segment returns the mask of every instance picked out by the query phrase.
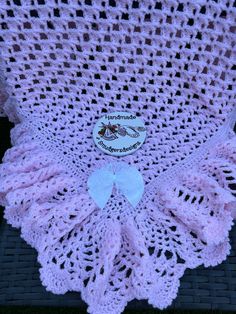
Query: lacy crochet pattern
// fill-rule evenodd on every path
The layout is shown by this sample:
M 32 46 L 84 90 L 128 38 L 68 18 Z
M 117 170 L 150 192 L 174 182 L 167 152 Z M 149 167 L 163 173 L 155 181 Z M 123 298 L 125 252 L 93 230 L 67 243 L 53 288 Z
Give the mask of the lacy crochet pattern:
M 4 216 L 8 223 L 21 230 L 21 237 L 37 250 L 41 283 L 46 289 L 56 294 L 77 290 L 88 305 L 88 314 L 120 314 L 131 299 L 147 299 L 152 306 L 162 309 L 170 305 L 177 295 L 180 279 L 186 268 L 194 268 L 200 265 L 214 266 L 226 259 L 230 251 L 229 233 L 236 217 L 236 201 L 233 186 L 236 182 L 236 139 L 233 127 L 236 119 L 233 66 L 235 36 L 233 23 L 235 11 L 232 1 L 122 1 L 28 0 L 2 0 L 0 7 L 1 24 L 0 35 L 1 68 L 0 91 L 1 115 L 5 115 L 14 125 L 11 134 L 12 147 L 6 151 L 0 166 L 0 203 L 4 208 Z M 94 125 L 102 115 L 115 111 L 126 111 L 141 117 L 145 124 L 147 136 L 143 146 L 131 154 L 119 157 L 106 154 L 94 145 L 92 134 Z M 135 167 L 142 174 L 145 185 L 144 194 L 135 209 L 115 188 L 103 210 L 97 207 L 87 190 L 87 179 L 93 171 L 114 161 L 122 161 Z

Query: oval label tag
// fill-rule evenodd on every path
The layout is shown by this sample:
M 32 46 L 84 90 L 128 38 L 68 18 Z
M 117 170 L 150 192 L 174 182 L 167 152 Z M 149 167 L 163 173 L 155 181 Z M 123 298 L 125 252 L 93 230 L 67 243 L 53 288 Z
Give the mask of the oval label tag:
M 146 128 L 143 121 L 138 117 L 130 112 L 119 111 L 115 112 L 106 114 L 99 119 L 95 125 L 93 131 L 93 138 L 96 146 L 106 153 L 115 156 L 122 156 L 130 154 L 137 150 L 144 143 L 146 136 Z

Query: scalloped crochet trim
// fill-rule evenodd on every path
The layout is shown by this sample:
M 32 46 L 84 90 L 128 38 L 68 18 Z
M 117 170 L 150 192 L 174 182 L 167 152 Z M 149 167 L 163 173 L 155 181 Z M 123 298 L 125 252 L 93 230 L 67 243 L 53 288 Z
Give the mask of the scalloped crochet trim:
M 0 77 L 0 117 L 5 117 L 6 115 L 4 108 L 4 104 L 5 104 L 8 97 L 9 97 L 6 91 L 5 90 L 4 84 L 2 80 L 1 79 Z
M 1 51 L 0 53 L 0 117 L 5 117 L 6 115 L 5 111 L 4 110 L 4 104 L 6 101 L 9 95 L 7 94 L 5 86 L 6 86 L 5 79 L 2 73 L 4 69 L 3 60 L 1 56 Z
M 9 121 L 13 123 L 18 123 L 20 122 L 19 117 L 20 116 L 16 108 L 18 107 L 15 105 L 16 101 L 15 98 L 9 95 L 13 95 L 12 90 L 12 86 L 10 86 L 7 82 L 5 75 L 7 73 L 6 64 L 2 55 L 1 50 L 0 53 L 0 117 L 8 117 Z

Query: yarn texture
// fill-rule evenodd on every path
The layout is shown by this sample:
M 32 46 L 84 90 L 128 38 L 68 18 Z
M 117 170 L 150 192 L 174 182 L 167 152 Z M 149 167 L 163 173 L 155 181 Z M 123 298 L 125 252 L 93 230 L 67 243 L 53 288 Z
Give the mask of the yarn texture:
M 88 306 L 88 314 L 121 314 L 128 302 L 134 299 L 146 299 L 154 308 L 165 309 L 176 298 L 181 278 L 187 268 L 215 266 L 225 260 L 230 252 L 229 233 L 236 219 L 236 196 L 233 187 L 236 183 L 236 137 L 233 129 L 236 118 L 233 65 L 235 37 L 235 14 L 234 1 L 172 1 L 84 0 L 0 0 L 0 27 L 0 115 L 5 116 L 15 125 L 11 130 L 11 148 L 6 151 L 0 166 L 0 203 L 4 208 L 4 216 L 8 224 L 21 230 L 21 237 L 38 252 L 40 278 L 44 288 L 55 294 L 64 294 L 68 291 L 78 291 Z M 142 146 L 131 154 L 123 156 L 107 155 L 95 145 L 92 136 L 94 125 L 103 115 L 115 111 L 126 111 L 138 116 L 146 123 L 146 139 Z M 106 204 L 101 210 L 88 193 L 87 180 L 95 170 L 117 161 L 124 162 L 137 169 L 143 177 L 144 189 L 141 199 L 135 208 L 115 187 Z

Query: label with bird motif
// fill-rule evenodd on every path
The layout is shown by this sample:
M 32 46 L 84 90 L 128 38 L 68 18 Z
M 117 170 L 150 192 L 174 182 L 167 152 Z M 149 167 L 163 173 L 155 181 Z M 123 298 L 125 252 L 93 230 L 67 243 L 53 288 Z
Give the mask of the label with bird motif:
M 97 122 L 94 127 L 93 132 L 93 138 L 96 146 L 106 153 L 115 156 L 122 156 L 127 155 L 132 153 L 142 146 L 145 140 L 146 136 L 146 128 L 143 121 L 133 113 L 129 112 L 121 111 L 116 112 L 108 113 L 101 117 Z

